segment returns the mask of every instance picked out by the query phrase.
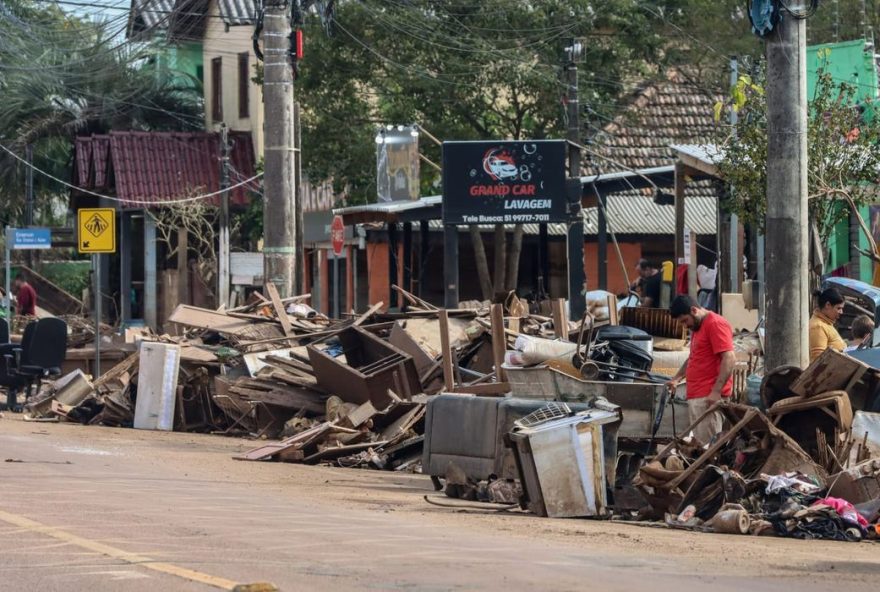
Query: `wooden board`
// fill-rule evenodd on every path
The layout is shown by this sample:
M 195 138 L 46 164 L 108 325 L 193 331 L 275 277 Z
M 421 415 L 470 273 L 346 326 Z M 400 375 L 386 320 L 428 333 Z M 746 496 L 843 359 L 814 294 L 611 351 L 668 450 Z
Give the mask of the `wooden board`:
M 496 379 L 500 382 L 506 382 L 506 373 L 503 367 L 504 357 L 506 350 L 506 345 L 505 330 L 503 320 L 503 310 L 501 304 L 493 304 L 490 311 L 492 340 L 493 357 L 496 375 Z
M 265 288 L 270 298 L 277 317 L 281 323 L 284 334 L 288 336 L 292 334 L 291 324 L 276 287 L 272 282 L 266 282 Z
M 230 335 L 249 336 L 253 334 L 256 323 L 251 321 L 235 318 L 226 314 L 182 304 L 177 307 L 169 318 L 171 322 L 191 327 L 211 330 Z M 271 326 L 271 322 L 266 324 Z
M 439 324 L 439 320 L 435 318 L 410 318 L 405 321 L 404 329 L 408 336 L 430 357 L 436 359 L 440 357 L 442 348 Z M 448 334 L 450 347 L 455 348 L 469 342 L 466 330 L 472 321 L 467 319 L 457 318 L 450 318 L 447 311 Z
M 453 391 L 455 384 L 453 367 L 452 352 L 449 341 L 448 328 L 448 314 L 446 310 L 441 310 L 439 314 L 439 324 L 441 339 L 441 348 L 444 382 L 445 388 L 449 391 Z
M 250 376 L 254 376 L 263 368 L 267 366 L 266 360 L 267 356 L 289 356 L 290 348 L 284 348 L 244 354 L 242 357 L 246 367 Z
M 797 395 L 807 397 L 813 396 L 836 390 L 848 390 L 855 386 L 853 377 L 861 378 L 870 368 L 865 364 L 847 355 L 828 348 L 806 368 L 791 385 L 790 390 Z

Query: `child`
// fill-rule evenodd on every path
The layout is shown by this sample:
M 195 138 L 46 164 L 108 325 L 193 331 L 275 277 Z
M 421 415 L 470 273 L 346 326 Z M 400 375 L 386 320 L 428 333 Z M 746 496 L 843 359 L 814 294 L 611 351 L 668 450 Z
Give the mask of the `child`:
M 854 319 L 850 328 L 852 337 L 850 344 L 844 351 L 853 351 L 857 349 L 861 346 L 868 347 L 872 347 L 873 343 L 873 335 L 875 324 L 868 315 L 860 315 Z

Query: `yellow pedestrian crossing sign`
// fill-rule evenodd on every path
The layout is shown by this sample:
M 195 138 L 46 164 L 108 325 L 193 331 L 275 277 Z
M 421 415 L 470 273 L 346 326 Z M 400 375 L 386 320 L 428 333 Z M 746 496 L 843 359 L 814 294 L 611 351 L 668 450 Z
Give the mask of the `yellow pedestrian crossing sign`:
M 78 252 L 83 253 L 116 253 L 115 212 L 114 208 L 87 208 L 78 210 Z

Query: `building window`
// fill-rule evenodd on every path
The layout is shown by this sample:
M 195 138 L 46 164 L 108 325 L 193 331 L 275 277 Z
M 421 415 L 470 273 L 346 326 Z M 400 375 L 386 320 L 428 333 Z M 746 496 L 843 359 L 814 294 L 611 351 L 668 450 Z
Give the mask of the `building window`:
M 249 118 L 249 91 L 250 87 L 249 66 L 249 52 L 238 53 L 238 91 L 239 113 L 239 118 Z
M 222 88 L 222 57 L 216 57 L 211 60 L 211 74 L 212 94 L 211 99 L 212 103 L 211 107 L 212 121 L 223 121 L 223 110 L 222 99 L 223 95 Z

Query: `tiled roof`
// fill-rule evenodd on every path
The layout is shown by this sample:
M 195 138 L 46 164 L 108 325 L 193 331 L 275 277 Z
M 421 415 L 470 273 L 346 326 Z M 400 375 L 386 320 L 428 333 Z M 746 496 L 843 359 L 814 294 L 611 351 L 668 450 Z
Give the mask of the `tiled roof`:
M 663 166 L 674 163 L 675 155 L 670 146 L 674 144 L 712 144 L 715 134 L 714 106 L 722 97 L 701 88 L 679 70 L 670 69 L 662 80 L 644 86 L 633 96 L 625 110 L 593 137 L 594 146 L 603 156 L 635 169 Z M 615 164 L 587 154 L 584 160 L 585 174 L 596 174 L 607 171 Z
M 680 70 L 670 69 L 661 80 L 643 86 L 635 93 L 622 113 L 593 137 L 591 148 L 606 158 L 585 154 L 581 174 L 592 175 L 620 170 L 621 164 L 632 169 L 643 169 L 674 164 L 676 156 L 672 146 L 685 144 L 698 145 L 712 144 L 715 136 L 714 106 L 722 97 L 703 89 Z M 616 233 L 658 234 L 674 232 L 674 209 L 670 206 L 659 206 L 653 203 L 651 192 L 627 191 L 608 195 L 609 224 Z M 718 195 L 711 181 L 689 182 L 685 193 L 686 225 L 699 234 L 715 234 Z M 596 217 L 595 208 L 591 208 L 592 214 L 587 214 L 587 224 Z
M 182 198 L 198 193 L 207 193 L 219 190 L 219 133 L 124 132 L 113 132 L 109 134 L 75 138 L 75 183 L 82 188 L 114 195 L 124 200 L 123 205 L 137 206 L 136 201 L 157 201 Z M 247 132 L 230 132 L 230 139 L 233 146 L 231 154 L 231 183 L 235 184 L 253 176 L 255 172 L 255 162 L 251 135 Z M 244 205 L 248 203 L 248 186 L 242 186 L 231 190 L 230 203 Z

